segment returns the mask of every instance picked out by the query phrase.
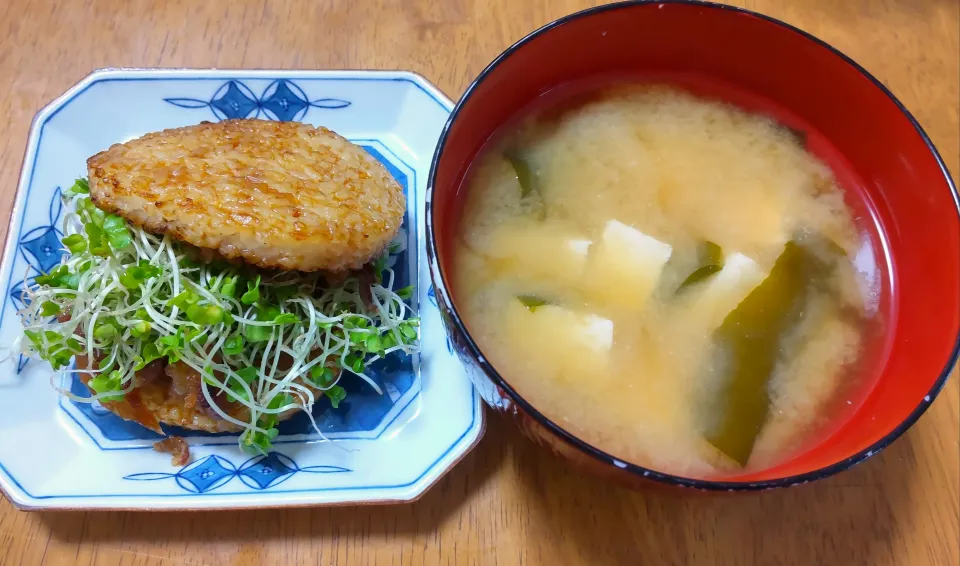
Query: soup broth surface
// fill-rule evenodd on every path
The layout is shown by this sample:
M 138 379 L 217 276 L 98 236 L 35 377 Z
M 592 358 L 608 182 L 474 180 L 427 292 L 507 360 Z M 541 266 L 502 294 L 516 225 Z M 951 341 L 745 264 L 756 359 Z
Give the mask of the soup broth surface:
M 831 170 L 805 150 L 797 134 L 767 118 L 665 86 L 621 85 L 566 111 L 527 115 L 490 143 L 473 164 L 466 180 L 468 194 L 454 266 L 454 292 L 463 318 L 485 355 L 519 393 L 552 420 L 593 445 L 630 462 L 688 477 L 718 477 L 775 465 L 797 451 L 829 416 L 828 406 L 841 394 L 860 352 L 865 318 L 864 282 L 851 261 L 863 243 Z

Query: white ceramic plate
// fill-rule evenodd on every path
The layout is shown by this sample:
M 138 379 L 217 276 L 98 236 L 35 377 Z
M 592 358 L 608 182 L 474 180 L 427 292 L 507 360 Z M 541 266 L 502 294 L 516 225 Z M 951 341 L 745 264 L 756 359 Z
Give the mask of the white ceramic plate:
M 60 380 L 45 362 L 14 357 L 0 365 L 0 486 L 15 505 L 26 508 L 131 508 L 158 509 L 264 507 L 409 501 L 417 498 L 477 442 L 485 429 L 480 400 L 448 345 L 431 287 L 425 254 L 424 197 L 428 172 L 435 145 L 453 104 L 423 77 L 407 72 L 317 71 L 106 70 L 90 75 L 39 113 L 32 127 L 0 272 L 0 288 L 5 289 L 0 315 L 0 345 L 9 346 L 21 331 L 19 317 L 22 283 L 60 262 L 61 190 L 86 173 L 85 160 L 96 152 L 151 131 L 234 117 L 298 120 L 337 131 L 381 160 L 407 191 L 408 209 L 404 229 L 408 247 L 392 259 L 400 278 L 417 284 L 416 306 L 422 319 L 421 355 L 390 360 L 374 372 L 385 393 L 380 397 L 358 379 L 347 380 L 348 398 L 336 411 L 319 403 L 314 415 L 330 442 L 320 442 L 303 417 L 284 424 L 271 455 L 251 457 L 238 450 L 235 437 L 182 432 L 191 445 L 192 463 L 180 469 L 171 466 L 169 456 L 151 450 L 157 435 L 136 424 L 124 421 L 98 406 L 65 400 L 51 386 L 51 379 Z

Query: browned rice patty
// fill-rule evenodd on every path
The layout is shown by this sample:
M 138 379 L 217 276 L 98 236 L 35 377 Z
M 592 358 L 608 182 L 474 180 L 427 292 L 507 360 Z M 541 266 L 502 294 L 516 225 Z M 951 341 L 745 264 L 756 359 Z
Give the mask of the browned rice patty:
M 117 214 L 151 232 L 166 234 L 198 247 L 213 250 L 228 259 L 239 259 L 258 267 L 306 271 L 339 271 L 359 269 L 380 254 L 399 229 L 406 208 L 402 188 L 379 162 L 362 149 L 332 131 L 300 123 L 245 119 L 201 124 L 154 133 L 112 147 L 90 158 L 87 163 L 91 197 L 98 208 Z

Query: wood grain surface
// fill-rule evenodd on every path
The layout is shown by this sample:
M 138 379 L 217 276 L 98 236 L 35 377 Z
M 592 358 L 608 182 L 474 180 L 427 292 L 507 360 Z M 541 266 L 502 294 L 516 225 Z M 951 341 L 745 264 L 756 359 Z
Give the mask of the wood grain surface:
M 0 497 L 0 564 L 346 564 L 749 565 L 957 565 L 960 561 L 960 389 L 955 375 L 931 409 L 910 432 L 882 454 L 835 478 L 789 490 L 737 497 L 691 498 L 668 494 L 629 492 L 582 476 L 519 437 L 510 424 L 493 416 L 481 445 L 418 502 L 407 506 L 206 513 L 23 513 Z M 95 68 L 108 66 L 318 69 L 337 68 L 408 69 L 422 73 L 455 99 L 493 56 L 541 24 L 593 3 L 563 0 L 0 0 L 0 114 L 5 117 L 0 145 L 0 218 L 8 218 L 32 116 L 43 106 Z M 912 110 L 938 146 L 955 178 L 960 169 L 960 2 L 956 0 L 745 0 L 733 3 L 783 19 L 830 42 L 871 70 Z

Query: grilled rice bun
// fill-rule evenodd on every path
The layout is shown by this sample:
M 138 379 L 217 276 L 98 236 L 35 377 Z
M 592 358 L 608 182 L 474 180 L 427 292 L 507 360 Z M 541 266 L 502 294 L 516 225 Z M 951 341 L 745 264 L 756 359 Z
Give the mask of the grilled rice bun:
M 406 208 L 402 188 L 379 162 L 359 147 L 330 130 L 300 123 L 244 119 L 201 124 L 149 134 L 94 155 L 87 162 L 91 199 L 98 208 L 119 215 L 150 232 L 166 234 L 191 245 L 213 251 L 226 259 L 243 261 L 256 267 L 286 270 L 339 272 L 359 269 L 382 252 L 399 229 Z

